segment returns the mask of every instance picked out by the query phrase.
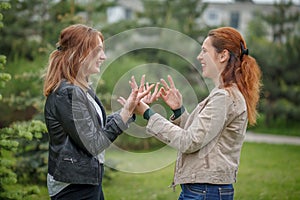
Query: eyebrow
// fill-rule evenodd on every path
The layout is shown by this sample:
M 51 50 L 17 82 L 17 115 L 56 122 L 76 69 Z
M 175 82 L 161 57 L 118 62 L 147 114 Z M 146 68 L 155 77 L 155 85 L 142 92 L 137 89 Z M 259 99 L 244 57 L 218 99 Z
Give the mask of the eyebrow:
M 99 45 L 95 48 L 98 48 L 103 49 L 104 48 L 103 45 Z

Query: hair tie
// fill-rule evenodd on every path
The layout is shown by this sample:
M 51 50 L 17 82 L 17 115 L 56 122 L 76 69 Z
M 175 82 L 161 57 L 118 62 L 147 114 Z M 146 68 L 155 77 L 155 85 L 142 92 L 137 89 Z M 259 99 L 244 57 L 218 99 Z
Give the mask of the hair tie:
M 248 55 L 249 53 L 249 51 L 246 47 L 246 50 L 242 42 L 240 43 L 241 47 L 241 60 L 243 56 L 244 55 Z

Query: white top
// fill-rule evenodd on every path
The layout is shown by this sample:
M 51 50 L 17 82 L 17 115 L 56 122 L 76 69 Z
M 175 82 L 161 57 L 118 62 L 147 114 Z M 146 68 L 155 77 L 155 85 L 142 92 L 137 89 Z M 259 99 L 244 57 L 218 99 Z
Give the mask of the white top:
M 88 93 L 87 92 L 87 97 L 91 103 L 92 103 L 96 110 L 100 118 L 101 122 L 101 126 L 103 129 L 103 117 L 102 112 L 100 107 L 92 96 Z M 97 156 L 99 161 L 99 162 L 103 164 L 105 160 L 104 155 L 105 157 L 105 151 L 103 151 Z

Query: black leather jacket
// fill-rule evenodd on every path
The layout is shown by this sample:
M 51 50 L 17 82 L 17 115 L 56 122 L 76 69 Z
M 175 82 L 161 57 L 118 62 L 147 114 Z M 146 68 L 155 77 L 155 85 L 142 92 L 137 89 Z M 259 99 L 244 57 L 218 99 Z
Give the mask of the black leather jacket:
M 47 98 L 44 110 L 45 120 L 49 135 L 49 150 L 48 173 L 53 176 L 55 180 L 68 183 L 81 184 L 99 184 L 101 180 L 101 175 L 100 164 L 96 156 L 109 146 L 124 130 L 128 128 L 128 123 L 133 121 L 134 117 L 125 124 L 118 113 L 115 113 L 106 117 L 105 111 L 101 103 L 92 90 L 87 91 L 94 98 L 99 105 L 102 111 L 104 124 L 101 129 L 101 121 L 97 112 L 92 103 L 88 100 L 86 92 L 79 87 L 68 83 L 63 80 L 58 89 L 51 93 Z

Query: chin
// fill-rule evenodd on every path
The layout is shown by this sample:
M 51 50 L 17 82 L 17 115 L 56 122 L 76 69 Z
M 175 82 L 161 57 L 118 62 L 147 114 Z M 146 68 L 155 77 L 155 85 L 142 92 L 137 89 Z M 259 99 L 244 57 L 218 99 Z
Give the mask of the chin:
M 100 72 L 100 68 L 95 68 L 93 71 L 93 73 L 99 73 Z

